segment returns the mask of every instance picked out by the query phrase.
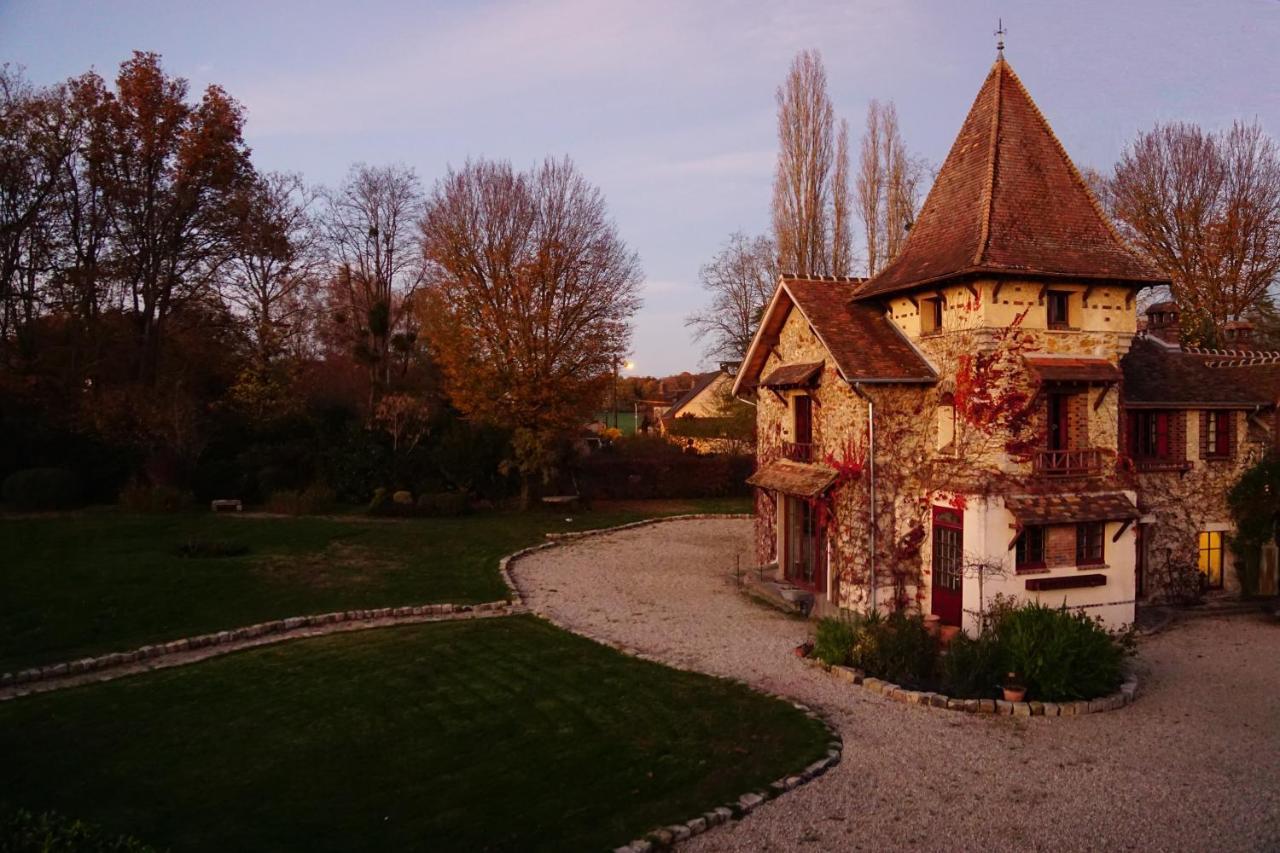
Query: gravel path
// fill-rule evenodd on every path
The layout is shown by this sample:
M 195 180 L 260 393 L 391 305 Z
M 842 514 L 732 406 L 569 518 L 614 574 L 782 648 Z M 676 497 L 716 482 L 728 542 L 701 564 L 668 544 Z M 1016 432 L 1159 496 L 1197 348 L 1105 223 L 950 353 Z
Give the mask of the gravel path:
M 822 708 L 845 738 L 843 761 L 835 770 L 734 822 L 691 840 L 688 850 L 1004 849 L 1280 850 L 1280 625 L 1249 617 L 1191 620 L 1141 643 L 1142 686 L 1137 703 L 1121 711 L 1074 718 L 977 717 L 898 704 L 808 670 L 791 653 L 811 626 L 748 600 L 733 589 L 734 556 L 749 566 L 751 522 L 740 520 L 676 521 L 590 539 L 527 556 L 512 564 L 513 574 L 530 607 L 569 628 L 609 638 L 681 666 L 738 678 Z

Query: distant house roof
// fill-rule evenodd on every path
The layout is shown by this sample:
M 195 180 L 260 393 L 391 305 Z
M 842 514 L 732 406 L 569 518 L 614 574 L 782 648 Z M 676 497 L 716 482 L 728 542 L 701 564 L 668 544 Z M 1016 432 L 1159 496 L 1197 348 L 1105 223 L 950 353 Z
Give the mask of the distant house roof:
M 1120 381 L 1123 377 L 1122 371 L 1108 359 L 1083 357 L 1037 356 L 1025 356 L 1026 363 L 1043 382 L 1070 382 L 1111 383 Z
M 767 377 L 760 381 L 759 385 L 763 387 L 782 388 L 809 386 L 821 373 L 824 363 L 820 361 L 808 363 L 786 364 L 774 369 Z
M 745 481 L 750 485 L 795 496 L 808 498 L 815 497 L 826 491 L 836 479 L 837 474 L 835 470 L 824 465 L 807 464 L 781 459 L 766 464 Z
M 678 417 L 682 409 L 694 400 L 714 382 L 719 376 L 724 375 L 722 371 L 712 371 L 697 376 L 692 387 L 674 402 L 663 415 L 664 419 Z
M 1000 274 L 1099 279 L 1142 285 L 1168 283 L 1168 278 L 1152 268 L 1125 247 L 1045 119 L 1010 66 L 999 58 L 991 69 L 968 114 L 898 257 L 858 291 L 858 299 L 876 298 L 969 274 Z
M 736 379 L 735 393 L 756 383 L 792 306 L 799 310 L 830 355 L 840 375 L 849 382 L 915 383 L 936 381 L 936 374 L 924 357 L 878 306 L 853 302 L 852 297 L 859 280 L 844 278 L 805 278 L 782 276 Z
M 1138 518 L 1140 514 L 1137 508 L 1125 494 L 1120 492 L 1099 493 L 1028 495 L 1010 496 L 1005 499 L 1005 505 L 1021 526 L 1071 523 L 1093 521 L 1112 521 Z
M 1243 366 L 1220 355 L 1209 355 L 1212 351 L 1187 351 L 1144 336 L 1134 338 L 1129 351 L 1121 361 L 1124 378 L 1125 405 L 1151 408 L 1163 406 L 1182 408 L 1194 407 L 1243 408 L 1274 404 L 1280 391 L 1280 363 L 1265 360 L 1253 365 Z

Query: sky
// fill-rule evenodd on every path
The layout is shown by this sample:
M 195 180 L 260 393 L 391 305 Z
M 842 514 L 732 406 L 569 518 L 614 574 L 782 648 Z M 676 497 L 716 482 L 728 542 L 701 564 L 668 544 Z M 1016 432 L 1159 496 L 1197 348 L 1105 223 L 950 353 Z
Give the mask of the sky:
M 796 2 L 546 0 L 542 2 L 240 2 L 0 0 L 0 61 L 21 64 L 35 83 L 53 83 L 91 68 L 110 78 L 134 49 L 159 52 L 169 73 L 189 79 L 194 91 L 218 82 L 247 108 L 246 137 L 259 169 L 301 172 L 312 184 L 336 185 L 354 162 L 409 164 L 429 189 L 448 167 L 476 157 L 505 158 L 526 169 L 548 156 L 570 155 L 587 178 L 603 190 L 623 238 L 639 254 L 647 277 L 632 344 L 636 374 L 662 375 L 709 366 L 683 320 L 706 301 L 697 273 L 734 231 L 766 232 L 776 145 L 774 93 L 796 51 L 816 47 L 824 56 L 837 115 L 849 121 L 855 150 L 870 99 L 895 101 L 907 147 L 939 166 L 995 57 L 994 29 L 1003 17 L 1007 57 L 1077 163 L 1108 170 L 1134 135 L 1160 121 L 1184 120 L 1219 129 L 1237 118 L 1258 119 L 1269 133 L 1280 138 L 1280 0 L 1002 2 L 851 0 Z

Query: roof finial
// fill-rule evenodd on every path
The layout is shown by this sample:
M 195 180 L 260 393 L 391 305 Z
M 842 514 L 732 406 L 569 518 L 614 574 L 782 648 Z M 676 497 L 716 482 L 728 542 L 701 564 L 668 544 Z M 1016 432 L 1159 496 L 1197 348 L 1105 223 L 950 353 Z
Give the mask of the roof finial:
M 993 34 L 997 36 L 997 51 L 998 59 L 1003 60 L 1004 38 L 1008 31 L 1003 27 L 1002 18 L 998 18 L 998 28 Z

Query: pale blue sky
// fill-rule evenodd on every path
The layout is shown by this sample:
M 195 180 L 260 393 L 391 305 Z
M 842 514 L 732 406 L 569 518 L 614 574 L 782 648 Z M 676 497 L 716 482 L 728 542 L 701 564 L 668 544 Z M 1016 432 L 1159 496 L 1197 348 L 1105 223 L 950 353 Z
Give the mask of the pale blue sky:
M 869 99 L 895 99 L 908 145 L 939 164 L 994 57 L 993 28 L 1001 15 L 1009 32 L 1006 54 L 1078 164 L 1109 167 L 1132 135 L 1159 120 L 1186 119 L 1213 127 L 1256 116 L 1271 134 L 1280 136 L 1280 0 L 1125 2 L 875 2 L 745 3 L 683 0 L 435 3 L 323 2 L 93 2 L 0 0 L 0 60 L 23 64 L 34 81 L 52 82 L 94 67 L 109 78 L 133 48 L 160 52 L 169 72 L 189 78 L 195 88 L 218 81 L 248 108 L 247 136 L 259 168 L 301 171 L 313 183 L 336 183 L 353 161 L 408 163 L 429 187 L 446 166 L 473 156 L 502 157 L 526 167 L 547 154 L 571 154 L 587 177 L 603 188 L 625 239 L 640 253 L 648 279 L 634 344 L 638 371 L 658 375 L 696 367 L 702 360 L 682 321 L 702 300 L 696 273 L 733 229 L 766 230 L 775 142 L 773 93 L 795 51 L 816 46 L 826 58 L 833 101 L 858 136 Z

